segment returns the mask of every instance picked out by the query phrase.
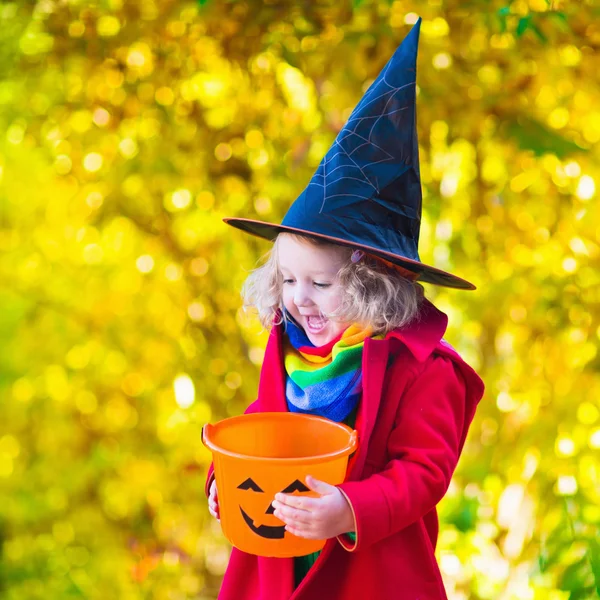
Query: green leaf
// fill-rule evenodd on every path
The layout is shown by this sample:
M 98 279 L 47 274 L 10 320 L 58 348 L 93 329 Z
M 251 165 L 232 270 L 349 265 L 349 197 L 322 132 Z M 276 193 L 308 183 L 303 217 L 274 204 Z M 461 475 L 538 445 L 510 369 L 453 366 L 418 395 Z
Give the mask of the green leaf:
M 291 66 L 297 69 L 302 70 L 302 66 L 300 62 L 300 58 L 298 54 L 289 50 L 284 45 L 281 50 L 281 55 L 284 60 Z
M 501 33 L 505 33 L 507 30 L 507 21 L 506 16 L 499 14 L 498 15 L 498 19 L 500 30 Z
M 586 600 L 590 598 L 590 589 L 587 587 L 580 587 L 570 592 L 569 596 L 569 600 Z
M 563 12 L 559 11 L 549 11 L 547 14 L 549 18 L 555 19 L 553 20 L 557 22 L 559 29 L 563 32 L 568 33 L 572 32 L 570 27 L 566 16 Z
M 578 592 L 584 587 L 584 583 L 586 576 L 586 569 L 587 565 L 586 561 L 580 560 L 566 567 L 561 580 L 560 585 L 560 589 L 574 593 Z
M 535 33 L 542 43 L 546 44 L 548 41 L 547 36 L 539 29 L 537 25 L 532 22 L 531 22 L 529 26 L 531 30 Z
M 520 115 L 521 116 L 506 118 L 505 125 L 505 130 L 508 135 L 516 140 L 520 148 L 524 150 L 531 150 L 538 156 L 548 153 L 554 154 L 559 158 L 563 158 L 571 154 L 581 152 L 586 152 L 587 150 L 570 140 L 549 129 L 543 124 L 526 116 Z
M 521 37 L 530 25 L 531 19 L 531 15 L 527 15 L 529 16 L 523 17 L 520 19 L 517 27 L 516 32 L 517 37 Z
M 600 544 L 595 538 L 590 541 L 590 547 L 587 554 L 591 567 L 594 578 L 595 586 L 597 594 L 600 596 Z

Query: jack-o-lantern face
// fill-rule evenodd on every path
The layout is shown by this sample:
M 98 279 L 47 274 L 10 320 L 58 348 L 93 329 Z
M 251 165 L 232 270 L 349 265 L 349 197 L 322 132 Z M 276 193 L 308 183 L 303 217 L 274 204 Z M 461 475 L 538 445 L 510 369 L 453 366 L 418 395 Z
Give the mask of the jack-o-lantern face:
M 277 526 L 260 525 L 256 526 L 253 519 L 247 514 L 241 506 L 239 506 L 243 519 L 251 530 L 258 535 L 264 538 L 273 539 L 283 539 L 285 532 L 285 525 Z M 311 490 L 299 480 L 296 480 L 280 492 L 284 493 L 301 492 L 307 492 Z M 241 490 L 247 490 L 256 493 L 264 493 L 262 489 L 254 482 L 252 478 L 248 478 L 237 487 Z M 266 514 L 274 514 L 274 509 L 271 502 L 265 513 Z

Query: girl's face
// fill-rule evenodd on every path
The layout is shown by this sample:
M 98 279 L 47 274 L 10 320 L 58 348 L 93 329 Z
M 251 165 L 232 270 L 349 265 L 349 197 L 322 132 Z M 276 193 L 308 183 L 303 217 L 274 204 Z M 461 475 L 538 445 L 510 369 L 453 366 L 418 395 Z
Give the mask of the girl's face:
M 282 300 L 286 309 L 303 328 L 309 340 L 316 346 L 322 346 L 335 338 L 348 327 L 349 323 L 332 320 L 324 316 L 338 310 L 342 299 L 342 291 L 337 280 L 337 274 L 346 261 L 347 252 L 342 248 L 331 246 L 318 246 L 285 234 L 280 234 L 277 245 L 279 269 L 283 279 Z

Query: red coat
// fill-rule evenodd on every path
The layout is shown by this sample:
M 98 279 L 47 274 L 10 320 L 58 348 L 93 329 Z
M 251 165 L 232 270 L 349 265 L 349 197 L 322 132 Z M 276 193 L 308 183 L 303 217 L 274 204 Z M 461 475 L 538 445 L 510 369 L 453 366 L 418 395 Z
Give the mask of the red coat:
M 219 600 L 385 600 L 438 600 L 447 598 L 434 554 L 438 531 L 436 506 L 446 492 L 463 446 L 467 432 L 484 389 L 481 379 L 442 338 L 448 318 L 427 301 L 421 319 L 407 328 L 393 332 L 384 340 L 366 339 L 363 355 L 363 394 L 355 424 L 359 435 L 359 447 L 350 464 L 347 481 L 339 486 L 350 502 L 357 526 L 356 546 L 345 536 L 328 540 L 319 558 L 297 589 L 293 589 L 293 559 L 258 557 L 233 549 L 219 596 Z M 258 398 L 246 412 L 286 411 L 281 327 L 275 327 L 269 338 L 260 380 Z M 388 370 L 386 366 L 390 354 L 394 357 Z M 212 478 L 212 468 L 207 481 L 207 492 Z

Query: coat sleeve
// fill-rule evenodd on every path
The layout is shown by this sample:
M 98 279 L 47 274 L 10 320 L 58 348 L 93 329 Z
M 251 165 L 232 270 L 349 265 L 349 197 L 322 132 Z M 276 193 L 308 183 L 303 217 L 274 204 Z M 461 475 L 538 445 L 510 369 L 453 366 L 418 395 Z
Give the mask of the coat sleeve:
M 207 474 L 205 485 L 205 493 L 207 497 L 209 496 L 210 488 L 215 477 L 214 474 L 214 465 L 211 461 Z M 244 414 L 254 413 L 259 411 L 258 400 L 256 400 L 248 406 L 244 412 Z
M 476 406 L 469 407 L 465 381 L 458 366 L 447 357 L 433 356 L 427 366 L 413 381 L 400 402 L 394 426 L 387 445 L 388 462 L 383 470 L 361 481 L 346 482 L 338 486 L 349 502 L 355 518 L 356 539 L 354 543 L 346 536 L 339 536 L 338 540 L 347 551 L 358 551 L 371 545 L 417 521 L 437 505 L 447 490 Z M 476 405 L 479 397 L 469 401 Z

